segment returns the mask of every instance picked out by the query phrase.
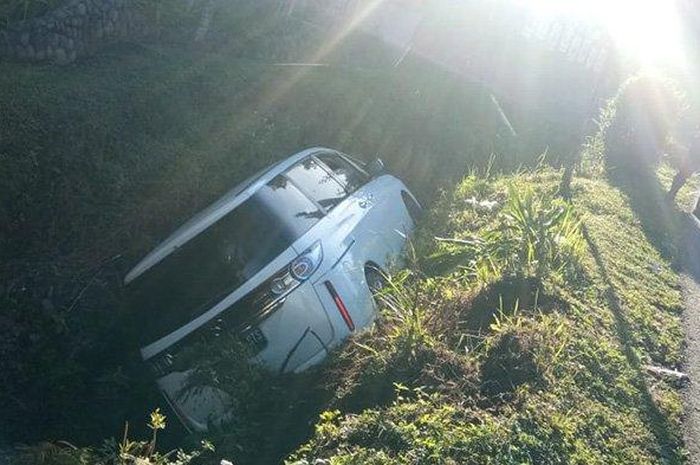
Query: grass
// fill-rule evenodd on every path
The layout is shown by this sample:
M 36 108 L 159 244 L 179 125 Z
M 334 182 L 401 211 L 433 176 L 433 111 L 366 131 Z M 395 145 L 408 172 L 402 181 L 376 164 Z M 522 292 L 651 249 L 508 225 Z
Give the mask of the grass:
M 486 163 L 494 152 L 505 153 L 496 168 L 507 169 L 526 161 L 493 142 L 501 123 L 487 92 L 479 85 L 468 84 L 408 58 L 399 69 L 374 66 L 347 66 L 346 56 L 352 52 L 341 47 L 325 59 L 330 66 L 317 68 L 275 66 L 277 60 L 304 60 L 280 46 L 269 52 L 268 35 L 246 30 L 243 37 L 214 49 L 117 46 L 79 64 L 63 67 L 0 62 L 0 173 L 11 173 L 0 178 L 0 272 L 4 283 L 0 291 L 0 339 L 1 367 L 0 406 L 10 420 L 0 425 L 0 433 L 13 440 L 31 441 L 46 437 L 64 437 L 68 427 L 74 440 L 91 442 L 114 432 L 139 402 L 154 407 L 148 381 L 134 364 L 138 357 L 128 339 L 139 318 L 129 319 L 121 303 L 121 277 L 131 264 L 188 217 L 257 170 L 308 146 L 326 145 L 366 157 L 381 156 L 394 171 L 413 180 L 414 191 L 427 201 L 439 186 L 459 177 L 470 163 Z
M 396 171 L 425 179 L 419 189 L 424 194 L 447 173 L 429 167 L 428 160 L 440 159 L 443 166 L 464 166 L 479 158 L 488 159 L 493 148 L 482 142 L 497 128 L 488 119 L 493 109 L 479 86 L 462 86 L 450 77 L 423 79 L 412 74 L 332 68 L 326 69 L 293 70 L 238 59 L 223 52 L 201 55 L 173 52 L 167 56 L 142 50 L 119 51 L 93 62 L 70 68 L 40 67 L 3 63 L 0 101 L 8 111 L 0 129 L 3 142 L 0 152 L 1 170 L 15 174 L 2 182 L 4 232 L 1 239 L 3 258 L 79 255 L 91 260 L 133 249 L 140 253 L 190 214 L 254 171 L 303 147 L 324 144 L 367 156 L 382 155 Z M 434 115 L 431 108 L 445 108 L 442 114 Z
M 395 374 L 392 350 L 401 353 L 401 345 L 385 341 L 373 332 L 355 344 L 372 348 L 377 354 L 357 358 L 357 371 L 365 372 L 368 365 L 401 387 L 369 403 L 356 413 L 327 413 L 322 415 L 312 439 L 292 456 L 287 463 L 310 463 L 319 458 L 335 463 L 387 463 L 544 464 L 683 463 L 680 396 L 673 386 L 646 376 L 642 366 L 646 363 L 677 367 L 682 359 L 681 301 L 676 273 L 648 240 L 624 193 L 603 181 L 578 178 L 572 184 L 572 205 L 582 222 L 583 250 L 571 260 L 578 266 L 534 279 L 534 285 L 518 286 L 512 281 L 483 281 L 480 276 L 463 272 L 471 267 L 468 260 L 412 283 L 431 310 L 420 330 L 425 334 L 415 351 L 444 353 L 439 358 L 470 370 L 449 372 L 438 381 Z M 435 250 L 454 247 L 433 237 L 480 237 L 507 213 L 507 198 L 514 196 L 513 185 L 522 191 L 530 190 L 544 199 L 555 197 L 561 173 L 546 169 L 490 179 L 468 176 L 432 210 L 418 234 L 418 256 L 435 257 Z M 471 198 L 497 201 L 501 206 L 491 211 L 474 208 Z M 366 391 L 373 378 L 361 375 L 346 390 Z M 422 359 L 414 359 L 414 371 L 430 370 Z M 471 326 L 469 315 L 482 314 L 482 324 Z
M 517 139 L 508 139 L 487 88 L 462 81 L 410 56 L 396 69 L 378 58 L 390 52 L 353 35 L 329 56 L 297 53 L 298 49 L 315 51 L 323 38 L 310 29 L 294 35 L 270 20 L 261 31 L 244 13 L 237 39 L 208 49 L 121 46 L 76 65 L 61 68 L 0 62 L 0 172 L 12 174 L 0 178 L 0 256 L 4 286 L 0 287 L 0 406 L 5 418 L 0 433 L 15 441 L 64 436 L 86 444 L 117 431 L 130 409 L 155 408 L 153 397 L 138 400 L 137 391 L 152 389 L 146 375 L 130 368 L 130 332 L 138 328 L 138 318 L 126 322 L 119 291 L 124 269 L 188 216 L 258 169 L 307 146 L 325 145 L 368 157 L 380 155 L 431 208 L 415 239 L 410 268 L 391 277 L 380 322 L 332 356 L 324 366 L 301 377 L 274 378 L 250 372 L 256 383 L 229 383 L 239 396 L 254 397 L 236 423 L 214 437 L 218 454 L 241 464 L 329 460 L 333 463 L 615 464 L 684 462 L 679 426 L 682 407 L 675 387 L 648 377 L 642 366 L 648 363 L 677 368 L 682 361 L 681 299 L 673 264 L 678 256 L 679 215 L 661 200 L 671 175 L 668 167 L 635 179 L 610 170 L 572 180 L 570 205 L 557 198 L 562 172 L 537 166 L 539 151 Z M 198 374 L 211 377 L 208 368 L 229 370 L 223 381 L 235 380 L 234 370 L 221 359 Z M 277 67 L 279 61 L 300 62 L 314 58 L 328 67 Z M 605 154 L 603 136 L 591 141 L 592 150 Z M 692 186 L 679 193 L 679 203 L 688 207 Z M 58 451 L 72 459 L 96 450 Z M 271 38 L 270 31 L 280 32 L 292 45 Z M 370 48 L 373 56 L 359 62 L 353 59 Z

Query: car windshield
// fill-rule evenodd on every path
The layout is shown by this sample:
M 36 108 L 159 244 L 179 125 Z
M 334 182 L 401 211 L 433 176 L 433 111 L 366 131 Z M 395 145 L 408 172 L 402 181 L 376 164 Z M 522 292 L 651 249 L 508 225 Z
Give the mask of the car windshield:
M 322 214 L 317 207 L 283 176 L 278 176 L 225 216 L 189 241 L 129 284 L 129 301 L 141 321 L 140 330 L 143 345 L 153 342 L 177 329 L 203 313 L 248 280 L 279 255 L 321 218 Z

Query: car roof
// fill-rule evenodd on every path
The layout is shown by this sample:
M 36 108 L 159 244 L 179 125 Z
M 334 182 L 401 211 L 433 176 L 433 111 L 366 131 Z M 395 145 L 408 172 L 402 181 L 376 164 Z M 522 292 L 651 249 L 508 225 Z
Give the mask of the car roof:
M 216 201 L 195 215 L 182 225 L 150 252 L 128 272 L 124 279 L 124 283 L 127 284 L 134 280 L 161 261 L 187 242 L 216 222 L 254 194 L 258 190 L 272 179 L 303 159 L 314 154 L 327 153 L 338 153 L 334 150 L 321 147 L 314 147 L 297 153 L 271 166 L 260 171 L 230 190 Z

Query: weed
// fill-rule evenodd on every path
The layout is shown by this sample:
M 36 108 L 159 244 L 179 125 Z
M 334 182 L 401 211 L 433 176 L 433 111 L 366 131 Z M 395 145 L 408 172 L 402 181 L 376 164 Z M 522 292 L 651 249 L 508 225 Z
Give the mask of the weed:
M 52 443 L 46 442 L 34 446 L 23 448 L 14 460 L 13 465 L 153 465 L 187 465 L 204 455 L 214 451 L 214 447 L 209 441 L 203 440 L 201 444 L 201 449 L 190 452 L 185 452 L 179 449 L 160 454 L 156 449 L 157 431 L 165 429 L 166 425 L 166 417 L 157 409 L 151 413 L 147 426 L 153 431 L 150 440 L 133 440 L 129 438 L 128 423 L 125 427 L 122 439 L 119 443 L 114 439 L 106 440 L 102 446 L 95 448 L 89 447 L 81 448 L 64 441 Z

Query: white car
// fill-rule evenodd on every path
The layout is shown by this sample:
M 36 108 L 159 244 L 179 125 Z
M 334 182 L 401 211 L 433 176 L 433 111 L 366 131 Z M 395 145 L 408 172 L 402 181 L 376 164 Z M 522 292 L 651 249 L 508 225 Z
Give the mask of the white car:
M 321 361 L 331 349 L 353 333 L 371 324 L 377 311 L 371 290 L 381 270 L 400 254 L 420 210 L 419 203 L 400 180 L 384 172 L 380 159 L 367 166 L 331 149 L 313 148 L 289 157 L 244 182 L 184 224 L 146 256 L 125 277 L 132 303 L 143 318 L 141 356 L 154 370 L 159 389 L 187 429 L 203 431 L 226 411 L 227 396 L 213 388 L 200 391 L 196 396 L 179 396 L 189 371 L 175 368 L 177 357 L 188 344 L 231 330 L 251 346 L 254 362 L 276 372 L 299 372 Z

